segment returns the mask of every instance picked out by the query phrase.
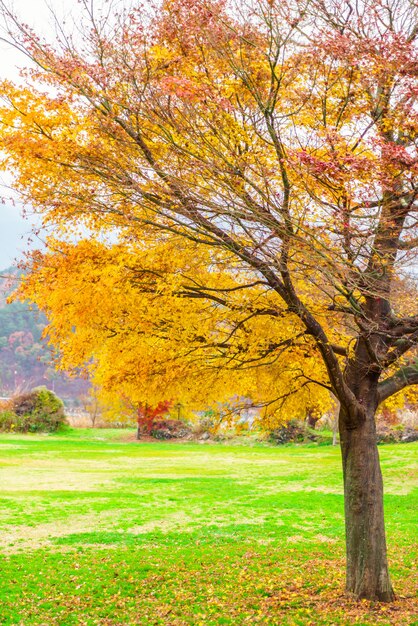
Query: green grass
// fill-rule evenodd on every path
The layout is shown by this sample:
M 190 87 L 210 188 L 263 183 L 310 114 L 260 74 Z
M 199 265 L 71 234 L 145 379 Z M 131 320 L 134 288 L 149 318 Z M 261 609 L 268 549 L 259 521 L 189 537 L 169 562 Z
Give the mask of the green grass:
M 253 447 L 203 444 L 136 443 L 128 440 L 126 431 L 104 430 L 69 430 L 61 435 L 0 435 L 0 510 L 1 574 L 0 625 L 151 625 L 330 624 L 414 624 L 414 543 L 416 539 L 417 489 L 413 486 L 418 454 L 417 444 L 390 445 L 379 447 L 386 486 L 386 513 L 391 571 L 399 598 L 392 607 L 350 601 L 343 596 L 344 560 L 343 504 L 339 450 L 330 446 Z

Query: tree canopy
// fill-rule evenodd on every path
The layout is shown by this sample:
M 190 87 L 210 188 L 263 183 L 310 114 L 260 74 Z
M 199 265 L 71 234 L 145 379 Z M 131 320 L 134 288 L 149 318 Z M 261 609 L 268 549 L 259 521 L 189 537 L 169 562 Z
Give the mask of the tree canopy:
M 110 401 L 125 398 L 134 403 L 146 402 L 155 406 L 163 399 L 181 400 L 188 408 L 203 409 L 213 404 L 228 403 L 230 416 L 250 403 L 262 408 L 263 424 L 271 426 L 278 421 L 303 416 L 309 407 L 314 406 L 322 413 L 331 407 L 331 399 L 325 368 L 320 366 L 314 344 L 304 331 L 297 316 L 288 314 L 262 281 L 256 280 L 248 273 L 237 272 L 229 257 L 181 238 L 177 237 L 136 246 L 125 243 L 109 246 L 96 241 L 82 241 L 75 245 L 55 241 L 56 253 L 41 257 L 41 265 L 27 280 L 23 287 L 24 295 L 42 304 L 50 322 L 48 330 L 51 343 L 60 350 L 60 367 L 67 370 L 84 366 Z

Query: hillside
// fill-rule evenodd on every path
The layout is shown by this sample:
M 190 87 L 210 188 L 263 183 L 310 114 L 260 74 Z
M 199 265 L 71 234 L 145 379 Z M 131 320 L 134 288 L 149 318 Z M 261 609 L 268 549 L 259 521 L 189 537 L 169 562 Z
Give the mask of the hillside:
M 0 396 L 9 396 L 18 391 L 24 391 L 40 385 L 44 385 L 55 391 L 68 402 L 73 403 L 86 392 L 88 385 L 87 381 L 77 378 L 70 378 L 66 375 L 55 370 L 51 352 L 42 336 L 46 323 L 46 318 L 38 309 L 25 302 L 19 302 L 7 303 L 7 298 L 15 287 L 19 272 L 16 268 L 10 267 L 0 271 Z

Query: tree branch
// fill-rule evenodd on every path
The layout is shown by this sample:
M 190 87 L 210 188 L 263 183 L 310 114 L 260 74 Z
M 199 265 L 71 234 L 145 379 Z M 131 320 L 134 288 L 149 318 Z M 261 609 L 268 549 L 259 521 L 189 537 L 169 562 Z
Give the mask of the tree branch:
M 418 384 L 418 360 L 412 365 L 408 365 L 401 368 L 390 377 L 382 381 L 378 386 L 378 400 L 379 404 L 402 389 L 408 386 Z

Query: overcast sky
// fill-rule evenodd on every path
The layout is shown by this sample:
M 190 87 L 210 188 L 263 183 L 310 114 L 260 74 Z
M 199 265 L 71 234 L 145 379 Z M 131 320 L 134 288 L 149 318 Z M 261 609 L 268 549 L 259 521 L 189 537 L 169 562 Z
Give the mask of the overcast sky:
M 8 204 L 0 204 L 0 270 L 9 266 L 22 256 L 23 252 L 28 249 L 28 238 L 33 220 L 28 221 L 24 220 L 18 206 L 14 207 Z M 9 4 L 14 7 L 15 11 L 25 23 L 35 27 L 36 31 L 46 33 L 51 32 L 51 14 L 44 0 L 12 0 Z M 19 68 L 24 67 L 27 62 L 26 58 L 5 43 L 0 41 L 1 64 L 0 69 L 1 80 L 6 78 L 19 81 Z M 69 12 L 71 6 L 77 8 L 76 0 L 66 3 L 61 0 L 48 0 L 48 4 L 59 16 Z M 10 196 L 9 190 L 2 188 L 0 192 L 0 196 Z M 0 176 L 0 182 L 4 182 L 4 176 Z M 100 0 L 95 4 L 100 5 Z M 41 245 L 37 241 L 35 245 Z
M 19 211 L 16 207 L 5 205 L 0 205 L 0 271 L 15 263 L 15 261 L 22 257 L 24 251 L 28 249 L 28 239 L 31 229 L 31 223 L 23 219 Z

